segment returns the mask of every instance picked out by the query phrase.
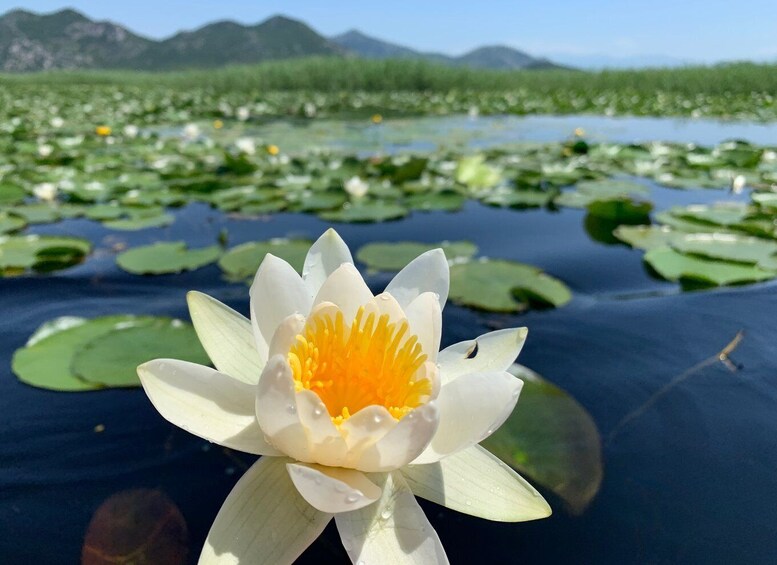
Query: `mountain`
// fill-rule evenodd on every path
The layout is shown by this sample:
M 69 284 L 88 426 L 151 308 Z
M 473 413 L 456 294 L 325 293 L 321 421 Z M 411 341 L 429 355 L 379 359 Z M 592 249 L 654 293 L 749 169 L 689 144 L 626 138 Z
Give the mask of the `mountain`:
M 282 59 L 314 55 L 330 56 L 343 54 L 342 49 L 318 34 L 304 23 L 281 16 L 275 16 L 255 26 L 245 26 L 228 20 L 207 25 L 194 31 L 182 32 L 151 47 L 143 57 L 137 61 L 137 67 L 153 70 L 212 67 L 234 64 L 254 63 L 274 59 Z
M 352 30 L 329 39 L 353 55 L 359 57 L 375 59 L 397 58 L 422 59 L 450 65 L 503 70 L 526 69 L 559 68 L 556 64 L 546 59 L 534 57 L 524 52 L 505 46 L 485 46 L 456 57 L 435 53 L 417 51 L 407 47 L 371 37 L 357 30 Z
M 139 36 L 116 24 L 109 22 L 96 22 L 73 10 L 68 9 L 54 13 L 41 15 L 22 10 L 13 10 L 0 17 L 0 71 L 26 71 L 56 69 L 95 68 L 114 68 L 128 65 L 155 42 Z

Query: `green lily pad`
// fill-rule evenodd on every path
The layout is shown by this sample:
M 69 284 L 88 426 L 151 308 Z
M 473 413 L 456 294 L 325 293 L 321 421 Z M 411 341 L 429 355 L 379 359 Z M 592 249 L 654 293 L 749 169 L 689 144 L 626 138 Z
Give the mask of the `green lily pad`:
M 25 219 L 28 224 L 37 224 L 52 223 L 61 219 L 61 215 L 59 211 L 58 207 L 44 203 L 30 204 L 18 205 L 8 209 L 13 212 L 13 214 L 21 217 Z
M 354 223 L 359 223 L 380 222 L 402 218 L 408 214 L 408 210 L 404 206 L 383 201 L 368 200 L 366 201 L 356 201 L 347 203 L 339 210 L 320 212 L 319 217 L 327 221 L 335 222 Z
M 217 260 L 221 253 L 220 247 L 216 245 L 198 249 L 188 249 L 184 241 L 177 242 L 161 242 L 146 246 L 130 249 L 118 255 L 115 260 L 121 269 L 134 274 L 166 274 L 197 269 Z
M 641 249 L 645 250 L 668 245 L 673 241 L 682 237 L 686 234 L 676 231 L 666 226 L 644 225 L 631 226 L 627 225 L 620 225 L 613 231 L 613 235 L 618 239 L 637 249 Z
M 235 282 L 251 280 L 268 252 L 288 262 L 294 268 L 301 273 L 306 255 L 312 244 L 310 240 L 292 240 L 278 239 L 274 240 L 250 242 L 239 245 L 229 250 L 219 259 L 218 264 L 229 281 Z
M 26 193 L 23 188 L 12 184 L 4 183 L 0 183 L 0 205 L 12 205 L 23 201 L 26 196 Z
M 710 224 L 718 226 L 731 226 L 739 223 L 746 219 L 753 211 L 749 206 L 743 204 L 731 202 L 725 202 L 712 205 L 693 205 L 682 208 L 675 208 L 671 209 L 672 214 L 679 217 L 702 223 Z
M 443 211 L 452 212 L 460 210 L 463 206 L 466 200 L 461 194 L 451 191 L 444 191 L 440 192 L 427 192 L 412 194 L 405 199 L 405 203 L 413 210 L 428 211 Z
M 461 260 L 467 260 L 474 256 L 477 251 L 477 246 L 467 241 L 456 241 L 430 244 L 415 242 L 377 242 L 364 245 L 357 251 L 356 258 L 367 265 L 370 269 L 382 271 L 399 271 L 411 261 L 426 251 L 437 248 L 442 248 L 448 261 Z
M 457 182 L 476 189 L 485 189 L 494 187 L 502 181 L 502 174 L 501 170 L 486 163 L 484 155 L 475 155 L 460 159 L 457 166 L 456 175 Z
M 634 200 L 628 197 L 618 197 L 607 199 L 600 199 L 589 202 L 586 207 L 590 215 L 609 220 L 627 223 L 638 221 L 649 221 L 649 214 L 653 207 L 652 203 L 644 201 Z
M 141 327 L 152 323 L 154 318 L 146 316 L 119 315 L 102 317 L 88 320 L 83 318 L 63 317 L 47 322 L 33 334 L 26 345 L 15 352 L 12 361 L 12 370 L 22 382 L 40 388 L 61 391 L 81 391 L 99 389 L 99 385 L 79 379 L 71 370 L 71 364 L 76 351 L 86 343 L 118 328 Z
M 104 221 L 103 224 L 107 228 L 124 231 L 135 231 L 143 229 L 165 227 L 171 225 L 174 221 L 174 215 L 164 213 L 151 216 L 137 216 L 108 221 Z
M 716 225 L 676 216 L 672 210 L 664 210 L 654 215 L 656 221 L 675 230 L 690 233 L 711 233 L 725 231 L 729 230 Z
M 300 196 L 291 206 L 293 211 L 304 212 L 313 212 L 332 209 L 341 207 L 347 200 L 346 195 L 341 192 L 309 192 Z
M 564 283 L 544 273 L 536 267 L 516 262 L 504 260 L 478 260 L 452 265 L 450 273 L 451 278 L 449 297 L 453 302 L 479 309 L 497 312 L 516 312 L 524 310 L 531 305 L 543 307 L 560 307 L 571 300 L 571 292 Z
M 546 206 L 556 196 L 557 192 L 533 190 L 516 190 L 493 193 L 483 198 L 484 203 L 494 206 L 520 208 L 533 208 Z
M 30 269 L 42 272 L 46 272 L 66 268 L 81 262 L 91 249 L 91 244 L 88 240 L 77 238 L 31 235 L 25 236 L 0 236 L 0 275 L 16 275 L 21 274 Z
M 598 493 L 603 477 L 603 461 L 600 434 L 592 416 L 569 393 L 549 382 L 527 368 L 516 364 L 508 370 L 524 382 L 518 403 L 511 415 L 497 431 L 483 442 L 483 446 L 508 464 L 534 481 L 551 490 L 565 501 L 573 514 L 580 515 Z
M 0 211 L 0 234 L 3 234 L 17 231 L 25 227 L 27 223 L 23 218 L 10 214 L 6 212 Z
M 664 278 L 671 281 L 679 281 L 689 287 L 721 286 L 741 284 L 767 280 L 777 276 L 777 271 L 766 270 L 754 265 L 749 265 L 705 258 L 684 254 L 668 246 L 653 248 L 646 252 L 644 259 L 656 272 Z
M 669 242 L 671 247 L 682 253 L 701 256 L 712 259 L 719 259 L 736 263 L 757 264 L 762 268 L 774 270 L 777 266 L 777 242 L 749 236 L 721 233 L 714 233 L 710 234 L 690 234 Z
M 206 365 L 211 363 L 201 345 L 192 326 L 179 320 L 157 319 L 152 324 L 141 327 L 131 327 L 111 330 L 82 344 L 73 357 L 71 367 L 72 372 L 79 378 L 100 387 L 128 387 L 140 385 L 136 370 L 137 366 L 156 358 L 171 358 Z

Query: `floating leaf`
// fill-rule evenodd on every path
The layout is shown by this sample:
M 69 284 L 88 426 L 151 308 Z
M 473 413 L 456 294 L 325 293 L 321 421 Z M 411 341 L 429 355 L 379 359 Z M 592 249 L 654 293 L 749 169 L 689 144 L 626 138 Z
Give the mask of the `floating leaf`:
M 453 302 L 480 309 L 499 312 L 515 312 L 524 310 L 530 305 L 560 307 L 571 300 L 571 292 L 562 282 L 544 273 L 536 267 L 516 262 L 504 260 L 478 260 L 465 263 L 456 264 L 451 267 L 451 280 L 449 297 Z
M 472 156 L 461 158 L 458 164 L 456 172 L 456 181 L 471 188 L 480 189 L 492 188 L 502 181 L 502 172 L 497 168 L 485 163 L 485 156 L 481 155 Z
M 556 196 L 557 192 L 548 192 L 536 190 L 516 190 L 512 191 L 502 191 L 490 194 L 483 198 L 483 202 L 490 205 L 496 206 L 520 208 L 530 208 L 546 206 Z
M 6 212 L 0 211 L 0 234 L 8 233 L 20 230 L 26 226 L 27 222 L 21 217 L 10 214 Z
M 581 514 L 598 493 L 603 477 L 603 464 L 600 434 L 592 416 L 568 393 L 525 367 L 515 364 L 508 370 L 524 382 L 517 406 L 505 423 L 492 435 L 483 442 L 483 446 L 520 472 L 557 494 L 567 503 L 574 514 Z
M 613 235 L 618 239 L 628 244 L 634 248 L 646 250 L 667 245 L 678 238 L 682 238 L 685 234 L 681 232 L 675 231 L 666 226 L 644 225 L 632 226 L 624 225 L 620 225 L 613 231 Z
M 154 319 L 146 316 L 140 317 L 127 315 L 101 317 L 89 320 L 81 318 L 65 317 L 47 322 L 33 334 L 26 345 L 15 352 L 12 361 L 12 370 L 22 382 L 36 387 L 61 391 L 74 391 L 93 390 L 100 388 L 97 384 L 84 381 L 72 373 L 71 364 L 76 351 L 86 343 L 117 328 L 140 327 L 151 324 Z
M 88 526 L 81 555 L 81 565 L 150 565 L 154 564 L 185 565 L 188 557 L 188 532 L 185 520 L 175 503 L 161 491 L 148 489 L 134 489 L 119 492 L 106 500 L 97 508 Z
M 102 387 L 128 387 L 140 385 L 136 370 L 137 366 L 156 358 L 173 358 L 209 366 L 210 360 L 200 344 L 192 325 L 179 321 L 160 318 L 149 325 L 114 329 L 90 340 L 82 345 L 75 353 L 72 359 L 71 370 L 78 378 Z
M 465 260 L 474 256 L 477 251 L 477 246 L 467 241 L 457 241 L 455 242 L 443 242 L 435 244 L 430 244 L 415 242 L 377 242 L 364 245 L 357 251 L 356 258 L 367 265 L 371 269 L 385 271 L 399 271 L 411 261 L 426 251 L 437 248 L 442 248 L 448 261 Z
M 126 251 L 116 256 L 116 262 L 123 270 L 135 274 L 166 274 L 197 269 L 217 260 L 222 251 L 217 245 L 196 249 L 188 249 L 184 241 L 178 242 L 161 242 L 146 246 L 138 247 Z
M 669 247 L 657 247 L 646 252 L 644 259 L 659 275 L 668 280 L 681 282 L 690 287 L 701 286 L 720 286 L 740 284 L 765 280 L 773 278 L 777 275 L 776 271 L 765 270 L 757 266 L 702 258 L 681 253 Z
M 69 267 L 81 262 L 91 249 L 91 243 L 87 240 L 78 238 L 28 235 L 26 236 L 0 236 L 0 275 L 14 275 L 21 274 L 30 269 L 46 272 Z
M 218 261 L 219 266 L 224 272 L 228 280 L 236 282 L 252 279 L 266 254 L 270 253 L 290 263 L 298 272 L 302 271 L 305 257 L 312 243 L 308 240 L 292 240 L 278 239 L 274 240 L 250 242 L 239 245 L 227 251 Z
M 137 216 L 108 221 L 104 221 L 103 224 L 106 228 L 124 231 L 134 231 L 144 229 L 170 226 L 174 221 L 174 217 L 170 214 L 159 214 L 151 216 Z
M 453 212 L 461 209 L 466 201 L 466 200 L 461 194 L 451 191 L 433 192 L 429 192 L 417 193 L 407 197 L 404 202 L 412 209 L 426 211 L 444 211 Z
M 748 236 L 723 233 L 714 233 L 710 234 L 690 234 L 680 238 L 674 238 L 669 244 L 676 250 L 683 253 L 702 256 L 707 258 L 724 260 L 737 263 L 756 264 L 765 269 L 775 270 L 777 266 L 777 242 Z
M 634 223 L 638 221 L 649 221 L 649 214 L 653 207 L 652 203 L 643 201 L 639 201 L 626 197 L 619 197 L 607 199 L 599 199 L 589 202 L 586 207 L 590 215 L 609 220 L 626 223 Z
M 346 203 L 340 210 L 328 211 L 318 214 L 322 219 L 333 222 L 359 223 L 380 222 L 402 218 L 408 214 L 408 210 L 404 207 L 397 204 L 376 200 L 363 201 Z

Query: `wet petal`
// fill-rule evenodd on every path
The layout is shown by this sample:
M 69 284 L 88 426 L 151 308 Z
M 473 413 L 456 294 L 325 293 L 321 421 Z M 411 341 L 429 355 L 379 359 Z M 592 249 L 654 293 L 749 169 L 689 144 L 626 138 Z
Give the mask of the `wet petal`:
M 527 328 L 511 328 L 492 332 L 482 335 L 474 340 L 460 342 L 450 346 L 439 353 L 438 361 L 442 383 L 445 384 L 464 374 L 479 372 L 505 372 L 515 360 L 522 349 L 528 333 Z
M 436 401 L 439 408 L 439 425 L 437 432 L 426 450 L 412 463 L 419 464 L 435 462 L 449 455 L 478 443 L 493 433 L 511 413 L 516 403 L 523 384 L 521 380 L 506 372 L 498 373 L 473 373 L 462 376 L 443 386 Z
M 428 360 L 433 363 L 437 360 L 441 338 L 442 328 L 442 319 L 441 308 L 435 294 L 425 291 L 411 302 L 405 310 L 411 332 L 417 336 L 423 352 L 427 355 Z
M 287 468 L 292 481 L 303 498 L 313 507 L 323 512 L 332 513 L 347 512 L 357 510 L 375 502 L 381 495 L 381 489 L 369 480 L 363 473 L 350 469 L 339 468 L 308 464 L 288 463 Z
M 257 454 L 278 455 L 278 451 L 266 442 L 256 419 L 254 411 L 254 387 L 207 367 L 183 361 L 170 359 L 157 359 L 138 366 L 138 374 L 145 391 L 154 406 L 165 419 L 199 437 L 241 451 Z
M 353 563 L 393 563 L 426 565 L 447 564 L 448 560 L 438 536 L 421 509 L 414 496 L 399 472 L 395 472 L 374 480 L 383 491 L 379 501 L 359 510 L 335 515 L 336 524 L 344 547 Z
M 261 457 L 237 483 L 222 506 L 210 530 L 199 560 L 199 565 L 233 565 L 237 563 L 257 563 L 292 564 L 320 534 L 331 519 L 331 514 L 321 512 L 308 504 L 298 492 L 288 475 L 286 465 L 289 460 L 284 458 Z
M 317 305 L 324 302 L 331 302 L 342 310 L 346 322 L 353 320 L 357 312 L 358 308 L 372 301 L 373 295 L 364 281 L 361 275 L 354 265 L 347 263 L 337 268 L 323 283 L 313 303 Z
M 401 270 L 387 286 L 386 291 L 396 298 L 402 308 L 406 308 L 416 297 L 425 292 L 431 292 L 437 294 L 441 310 L 447 299 L 449 288 L 449 267 L 443 251 L 438 248 L 424 253 L 412 261 Z
M 524 479 L 499 459 L 480 446 L 474 445 L 432 464 L 405 466 L 401 471 L 415 495 L 457 511 L 494 521 L 515 522 L 544 518 L 551 514 L 550 507 L 543 497 Z
M 340 466 L 344 463 L 347 450 L 346 443 L 331 418 L 325 405 L 315 393 L 309 390 L 302 390 L 296 394 L 297 409 L 300 421 L 305 430 L 308 442 L 308 447 L 312 460 L 323 465 L 332 466 Z

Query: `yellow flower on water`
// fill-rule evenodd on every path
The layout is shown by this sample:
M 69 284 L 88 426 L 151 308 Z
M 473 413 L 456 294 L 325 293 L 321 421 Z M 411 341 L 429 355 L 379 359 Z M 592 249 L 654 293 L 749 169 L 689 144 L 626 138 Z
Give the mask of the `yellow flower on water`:
M 576 137 L 581 137 L 585 136 L 585 131 L 583 128 L 579 127 L 578 127 L 573 132 Z
M 217 119 L 213 121 L 213 125 L 214 129 L 222 129 L 224 124 L 222 120 L 218 119 Z
M 383 119 L 382 115 L 375 113 L 371 118 L 372 123 L 377 124 L 378 124 L 382 123 Z
M 276 145 L 271 144 L 266 146 L 266 150 L 269 155 L 274 156 L 278 155 L 280 151 L 279 147 Z
M 110 126 L 104 125 L 100 125 L 95 128 L 95 132 L 98 136 L 105 137 L 109 136 L 112 132 L 112 128 Z

